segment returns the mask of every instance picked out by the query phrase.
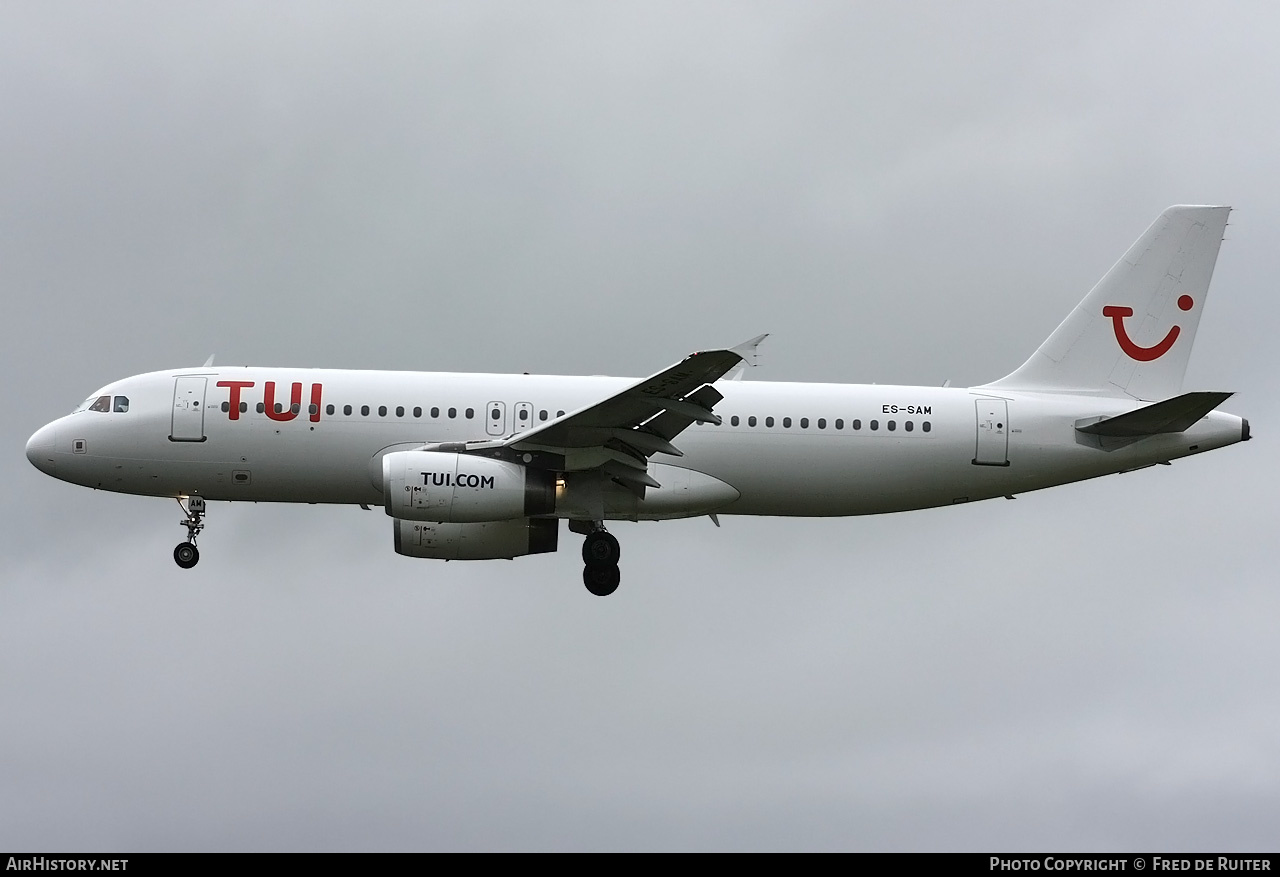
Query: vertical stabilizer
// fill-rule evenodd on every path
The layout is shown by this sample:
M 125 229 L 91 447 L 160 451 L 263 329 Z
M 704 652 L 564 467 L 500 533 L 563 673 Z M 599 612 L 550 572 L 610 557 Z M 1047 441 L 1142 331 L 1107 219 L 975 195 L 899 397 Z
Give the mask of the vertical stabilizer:
M 1210 206 L 1176 206 L 1167 208 L 1021 368 L 985 388 L 1122 396 L 1148 401 L 1162 400 L 1179 394 L 1230 208 Z

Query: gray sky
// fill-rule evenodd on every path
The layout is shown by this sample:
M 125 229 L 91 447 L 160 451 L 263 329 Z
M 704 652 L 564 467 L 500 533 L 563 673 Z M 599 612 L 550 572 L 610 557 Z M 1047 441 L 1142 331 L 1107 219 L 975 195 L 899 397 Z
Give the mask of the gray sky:
M 9 318 L 0 323 L 5 407 L 0 514 L 0 849 L 88 850 L 534 849 L 1273 850 L 1280 821 L 1280 668 L 1277 515 L 1274 252 L 1280 235 L 1280 80 L 1274 4 L 1069 3 L 855 4 L 698 3 L 62 4 L 0 3 L 0 282 Z M 554 555 L 470 565 L 395 556 L 389 518 L 360 509 L 214 504 L 197 569 L 182 573 L 169 554 L 183 534 L 172 502 L 87 491 L 40 475 L 21 453 L 28 435 L 113 378 L 203 362 L 408 369 L 646 375 L 695 350 L 771 331 L 753 379 L 974 385 L 1017 367 L 1166 205 L 1227 202 L 1235 207 L 1185 387 L 1239 391 L 1225 409 L 1250 418 L 1257 440 L 1173 465 L 991 503 L 874 518 L 621 524 L 623 588 L 604 601 L 582 590 L 575 538 Z

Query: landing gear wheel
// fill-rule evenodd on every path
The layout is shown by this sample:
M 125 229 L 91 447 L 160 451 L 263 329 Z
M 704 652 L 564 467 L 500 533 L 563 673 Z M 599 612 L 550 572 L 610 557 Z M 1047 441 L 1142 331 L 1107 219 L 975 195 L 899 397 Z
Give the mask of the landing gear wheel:
M 617 566 L 620 558 L 620 546 L 617 539 L 604 529 L 598 529 L 587 535 L 583 544 L 582 555 L 584 563 L 588 566 Z
M 189 542 L 183 542 L 176 546 L 173 553 L 174 559 L 178 566 L 184 569 L 189 569 L 193 567 L 198 563 L 199 557 L 199 552 L 195 545 Z
M 174 560 L 181 569 L 189 569 L 195 566 L 200 558 L 196 543 L 196 539 L 204 527 L 205 502 L 202 496 L 192 495 L 185 498 L 178 496 L 177 501 L 184 514 L 184 519 L 179 523 L 187 529 L 187 541 L 176 546 L 173 553 Z
M 589 592 L 597 597 L 609 596 L 617 590 L 620 582 L 620 569 L 615 565 L 590 565 L 584 566 L 583 577 L 583 582 Z

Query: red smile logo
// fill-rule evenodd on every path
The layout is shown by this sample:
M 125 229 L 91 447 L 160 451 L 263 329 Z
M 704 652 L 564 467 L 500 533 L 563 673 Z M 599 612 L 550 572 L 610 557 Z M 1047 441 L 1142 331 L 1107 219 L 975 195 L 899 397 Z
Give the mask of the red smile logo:
M 1152 361 L 1159 358 L 1169 351 L 1180 334 L 1180 327 L 1174 325 L 1161 341 L 1151 347 L 1143 347 L 1136 344 L 1128 335 L 1123 322 L 1125 318 L 1133 314 L 1133 309 L 1129 307 L 1108 305 L 1103 308 L 1102 313 L 1104 317 L 1111 317 L 1116 338 L 1122 350 L 1132 359 L 1142 362 Z M 1184 294 L 1177 299 L 1177 306 L 1185 312 L 1193 308 L 1194 302 L 1190 296 Z

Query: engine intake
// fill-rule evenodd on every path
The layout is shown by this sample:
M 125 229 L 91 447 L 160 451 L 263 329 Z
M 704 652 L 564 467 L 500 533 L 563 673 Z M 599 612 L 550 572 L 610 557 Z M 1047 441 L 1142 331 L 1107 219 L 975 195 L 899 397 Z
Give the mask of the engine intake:
M 555 475 L 550 471 L 530 469 L 520 464 L 463 454 L 434 451 L 401 451 L 385 455 L 382 462 L 384 504 L 388 515 L 401 520 L 453 523 L 507 521 L 554 513 L 555 505 Z

